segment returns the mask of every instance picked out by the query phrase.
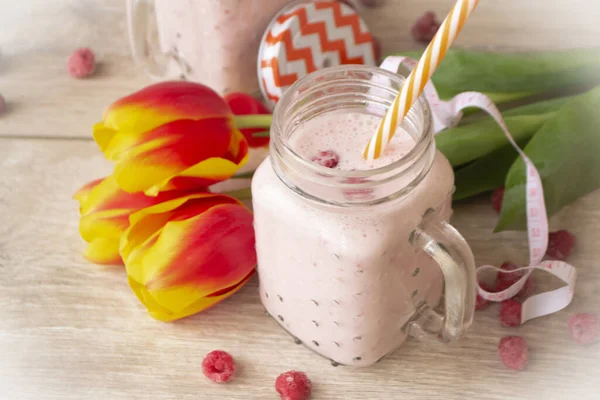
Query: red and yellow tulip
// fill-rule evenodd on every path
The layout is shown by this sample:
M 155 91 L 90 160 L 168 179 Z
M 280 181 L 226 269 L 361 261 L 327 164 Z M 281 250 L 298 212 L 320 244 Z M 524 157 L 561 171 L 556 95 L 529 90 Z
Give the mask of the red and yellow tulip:
M 94 126 L 94 138 L 106 158 L 115 163 L 112 176 L 91 182 L 80 189 L 74 196 L 80 203 L 80 234 L 88 244 L 84 255 L 90 261 L 100 264 L 125 264 L 130 286 L 154 318 L 165 321 L 180 319 L 208 308 L 236 292 L 249 280 L 255 270 L 256 260 L 251 212 L 238 200 L 229 196 L 208 192 L 208 186 L 232 177 L 248 159 L 248 142 L 263 147 L 269 140 L 264 138 L 253 141 L 253 128 L 268 128 L 272 119 L 266 110 L 248 102 L 248 96 L 237 97 L 246 103 L 235 103 L 236 117 L 226 101 L 209 88 L 200 84 L 187 82 L 165 82 L 149 86 L 115 102 L 105 112 L 103 120 Z M 246 139 L 239 129 L 245 129 Z
M 129 283 L 138 298 L 146 307 L 151 316 L 161 321 L 171 321 L 188 316 L 203 310 L 230 296 L 243 286 L 253 274 L 256 263 L 255 243 L 251 212 L 240 202 L 234 198 L 220 194 L 200 193 L 183 196 L 145 208 L 131 215 L 129 227 L 122 237 L 120 251 L 126 266 Z
M 113 265 L 123 264 L 119 251 L 120 238 L 129 225 L 129 215 L 143 208 L 180 196 L 183 192 L 166 192 L 154 197 L 147 196 L 142 193 L 129 194 L 118 187 L 114 177 L 110 176 L 102 179 L 95 180 L 85 185 L 76 192 L 73 197 L 80 202 L 80 222 L 79 227 L 81 236 L 88 244 L 83 256 L 90 261 L 98 264 Z
M 103 120 L 94 126 L 94 138 L 107 159 L 115 162 L 114 176 L 118 185 L 128 193 L 142 192 L 152 196 L 160 192 L 177 189 L 202 188 L 229 178 L 247 161 L 248 144 L 244 137 L 235 126 L 233 114 L 224 99 L 211 89 L 203 85 L 191 82 L 177 81 L 154 84 L 121 99 L 112 104 L 105 113 Z

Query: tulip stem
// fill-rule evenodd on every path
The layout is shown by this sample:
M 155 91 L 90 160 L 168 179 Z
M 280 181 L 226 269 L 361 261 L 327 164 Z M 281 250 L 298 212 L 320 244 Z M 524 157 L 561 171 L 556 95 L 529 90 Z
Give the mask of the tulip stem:
M 249 188 L 242 188 L 244 189 L 235 190 L 223 193 L 224 194 L 228 196 L 233 197 L 239 200 L 245 200 L 250 199 L 252 198 L 251 189 Z
M 270 128 L 272 120 L 272 115 L 266 114 L 254 114 L 252 115 L 235 115 L 234 120 L 235 124 L 238 129 L 255 128 Z
M 249 179 L 253 177 L 254 173 L 254 171 L 250 171 L 248 172 L 242 173 L 233 175 L 232 178 L 235 179 Z

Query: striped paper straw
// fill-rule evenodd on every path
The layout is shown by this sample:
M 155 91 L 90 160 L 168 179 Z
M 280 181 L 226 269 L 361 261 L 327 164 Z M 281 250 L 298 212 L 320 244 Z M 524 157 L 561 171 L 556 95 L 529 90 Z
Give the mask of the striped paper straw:
M 427 83 L 444 57 L 448 49 L 463 27 L 467 19 L 480 0 L 458 0 L 440 27 L 416 66 L 404 83 L 400 92 L 379 125 L 378 130 L 371 139 L 364 152 L 364 157 L 369 161 L 380 157 L 383 151 L 394 135 L 398 126 L 402 121 L 413 104 L 418 98 Z

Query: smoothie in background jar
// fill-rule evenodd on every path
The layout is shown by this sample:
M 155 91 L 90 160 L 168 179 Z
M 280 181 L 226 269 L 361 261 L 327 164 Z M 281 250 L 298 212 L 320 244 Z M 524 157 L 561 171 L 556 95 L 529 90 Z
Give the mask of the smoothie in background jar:
M 157 27 L 158 44 L 154 44 L 157 50 L 152 50 L 152 45 L 145 42 L 154 40 L 147 37 L 152 25 L 151 9 L 145 6 L 145 2 L 128 0 L 128 11 L 131 47 L 136 59 L 145 64 L 148 73 L 156 79 L 171 79 L 180 77 L 205 84 L 222 94 L 232 91 L 255 93 L 259 91 L 256 69 L 256 62 L 260 41 L 265 30 L 272 18 L 292 0 L 164 0 L 154 1 L 154 10 Z M 152 53 L 162 53 L 164 61 L 157 60 L 160 56 Z
M 435 149 L 429 112 L 424 102 L 415 106 L 379 160 L 363 160 L 362 150 L 374 132 L 401 83 L 400 78 L 376 68 L 349 66 L 322 70 L 300 80 L 286 92 L 276 107 L 271 132 L 270 157 L 257 169 L 252 182 L 260 297 L 268 313 L 298 341 L 336 363 L 363 367 L 372 364 L 401 345 L 409 334 L 411 321 L 418 321 L 423 310 L 431 310 L 439 304 L 445 282 L 445 316 L 442 323 L 455 339 L 470 325 L 475 299 L 473 257 L 462 237 L 445 222 L 450 218 L 454 173 L 445 157 Z M 390 79 L 392 87 L 381 90 L 384 79 Z M 378 91 L 373 91 L 373 78 L 378 78 Z

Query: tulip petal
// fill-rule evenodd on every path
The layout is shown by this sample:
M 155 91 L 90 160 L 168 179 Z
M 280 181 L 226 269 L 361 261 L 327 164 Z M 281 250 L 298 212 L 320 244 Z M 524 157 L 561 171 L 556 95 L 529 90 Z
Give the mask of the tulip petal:
M 172 221 L 166 224 L 160 237 L 154 246 L 148 250 L 142 262 L 145 273 L 146 288 L 153 289 L 168 288 L 193 283 L 201 296 L 207 295 L 242 279 L 256 264 L 254 245 L 254 234 L 252 224 L 252 214 L 244 206 L 231 204 L 214 206 L 202 214 L 186 220 Z M 164 302 L 171 300 L 165 297 Z
M 241 281 L 227 290 L 218 294 L 200 298 L 187 305 L 185 308 L 175 312 L 164 307 L 154 300 L 154 295 L 149 292 L 145 286 L 130 278 L 128 280 L 129 284 L 136 296 L 147 309 L 150 315 L 156 319 L 164 322 L 168 322 L 187 317 L 209 308 L 220 302 L 226 298 L 232 295 L 242 288 L 254 274 L 254 269 Z
M 89 194 L 92 190 L 95 187 L 99 184 L 104 180 L 104 178 L 100 178 L 92 181 L 86 184 L 76 191 L 73 196 L 73 199 L 77 200 L 80 204 L 80 206 L 87 201 Z
M 119 253 L 119 239 L 100 238 L 96 238 L 90 241 L 84 253 L 84 258 L 96 264 L 107 265 L 123 265 L 122 259 Z
M 256 262 L 251 212 L 237 200 L 228 196 L 210 193 L 200 193 L 172 200 L 143 209 L 130 216 L 130 226 L 121 239 L 121 254 L 125 262 L 130 285 L 140 300 L 155 318 L 163 320 L 177 319 L 199 311 L 221 300 L 237 289 L 238 282 L 245 282 L 253 272 Z
M 146 196 L 142 193 L 130 194 L 119 188 L 113 176 L 93 181 L 84 186 L 75 193 L 74 197 L 79 200 L 81 216 L 79 226 L 80 233 L 83 239 L 90 244 L 84 254 L 87 259 L 98 264 L 109 264 L 122 263 L 119 253 L 120 238 L 129 226 L 129 218 L 131 214 L 139 210 L 157 203 L 174 199 L 190 193 L 181 191 L 163 192 L 155 197 Z
M 128 193 L 120 188 L 114 176 L 109 176 L 99 181 L 93 181 L 81 188 L 75 195 L 80 199 L 82 215 L 104 211 L 122 210 L 124 212 L 130 213 L 154 204 L 173 199 L 188 193 L 175 191 L 162 193 L 157 197 L 147 196 L 142 193 Z
M 161 126 L 143 135 L 124 134 L 118 133 L 111 142 L 118 143 L 122 137 L 124 146 L 110 144 L 106 149 L 111 157 L 120 156 L 115 165 L 114 176 L 119 186 L 129 193 L 144 192 L 148 195 L 155 195 L 160 191 L 188 188 L 193 184 L 197 187 L 204 187 L 229 178 L 247 161 L 247 145 L 242 135 L 232 127 L 232 120 L 224 118 L 213 118 L 196 121 L 190 120 L 179 120 Z M 182 177 L 192 178 L 187 181 L 178 178 Z
M 103 121 L 96 123 L 93 127 L 93 137 L 102 152 L 104 152 L 107 147 L 110 143 L 117 131 L 113 129 L 106 127 Z
M 169 122 L 182 119 L 199 119 L 219 117 L 227 117 L 232 114 L 225 101 L 214 91 L 208 87 L 197 83 L 182 81 L 174 81 L 154 84 L 118 100 L 109 107 L 104 116 L 104 124 L 106 128 L 121 131 L 131 131 L 144 132 Z
M 120 246 L 120 252 L 128 267 L 128 274 L 139 282 L 145 282 L 141 262 L 147 250 L 154 245 L 168 221 L 175 215 L 176 209 L 179 216 L 190 215 L 190 208 L 197 214 L 201 213 L 213 206 L 224 203 L 241 204 L 235 199 L 224 195 L 209 193 L 195 193 L 176 198 L 156 204 L 138 211 L 129 217 L 130 227 L 123 235 Z M 192 203 L 192 206 L 185 207 L 188 202 Z
M 79 227 L 80 233 L 82 237 L 86 242 L 90 242 L 96 238 L 103 237 L 118 240 L 129 225 L 129 215 L 133 210 L 107 210 L 107 211 L 92 213 L 82 216 L 80 220 Z

